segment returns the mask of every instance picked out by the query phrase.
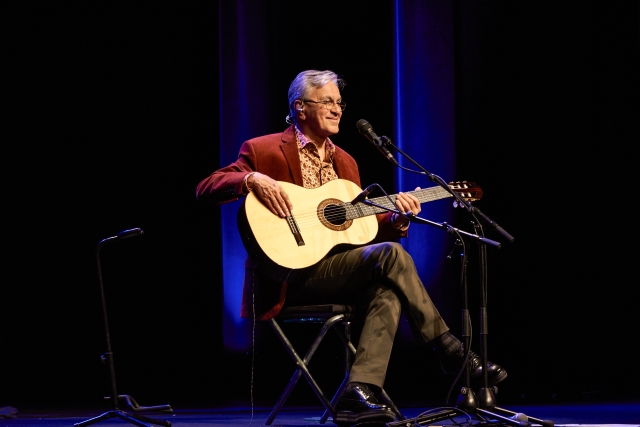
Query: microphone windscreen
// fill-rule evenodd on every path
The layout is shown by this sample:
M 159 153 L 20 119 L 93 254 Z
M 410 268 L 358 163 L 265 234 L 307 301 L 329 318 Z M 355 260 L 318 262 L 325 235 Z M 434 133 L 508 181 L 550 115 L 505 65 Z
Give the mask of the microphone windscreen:
M 363 119 L 360 119 L 356 124 L 356 126 L 358 130 L 361 134 L 363 134 L 370 130 L 372 127 L 369 123 L 369 122 Z

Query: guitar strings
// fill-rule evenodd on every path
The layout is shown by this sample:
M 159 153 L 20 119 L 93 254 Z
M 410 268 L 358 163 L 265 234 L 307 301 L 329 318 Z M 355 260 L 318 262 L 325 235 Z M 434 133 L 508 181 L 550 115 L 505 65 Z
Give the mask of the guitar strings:
M 385 210 L 376 208 L 374 209 L 367 207 L 368 212 L 363 215 L 355 207 L 351 207 L 349 203 L 349 206 L 345 205 L 332 205 L 341 208 L 334 212 L 325 208 L 321 213 L 318 209 L 311 211 L 307 211 L 299 214 L 294 211 L 292 215 L 293 218 L 299 226 L 304 226 L 317 224 L 321 217 L 331 223 L 335 222 L 340 223 L 344 222 L 348 220 L 356 219 L 361 217 L 385 212 Z
M 321 211 L 317 208 L 301 213 L 293 212 L 292 217 L 299 227 L 316 226 L 321 217 L 332 224 L 339 225 L 344 224 L 345 220 L 350 220 L 379 213 L 383 213 L 386 209 L 364 204 L 351 205 L 351 202 L 341 202 L 334 204 L 329 204 Z M 411 191 L 406 193 L 411 194 L 417 197 L 420 203 L 432 201 L 453 196 L 447 190 L 439 186 L 428 187 L 428 188 Z M 475 200 L 474 193 L 475 184 L 469 183 L 457 184 L 459 185 L 449 184 L 450 188 L 459 192 L 462 188 L 468 190 L 465 197 L 465 192 L 462 192 L 463 197 L 471 201 Z M 396 195 L 388 195 L 385 197 L 378 197 L 369 200 L 389 209 L 397 208 L 395 205 Z M 336 207 L 335 212 L 328 209 L 329 207 Z M 364 214 L 360 212 L 364 210 Z
M 299 227 L 308 227 L 322 225 L 318 223 L 320 216 L 331 223 L 340 221 L 339 225 L 347 220 L 355 219 L 360 217 L 379 213 L 383 213 L 385 209 L 380 208 L 363 204 L 358 207 L 347 202 L 342 202 L 339 204 L 329 204 L 321 211 L 317 209 L 300 213 L 293 212 L 292 215 Z M 437 200 L 450 196 L 450 194 L 440 187 L 433 187 L 426 189 L 416 191 L 420 203 Z M 371 200 L 378 200 L 380 205 L 391 209 L 396 208 L 385 197 L 382 197 Z M 332 207 L 338 208 L 335 212 L 328 209 Z M 395 196 L 391 196 L 394 204 L 396 197 Z M 365 211 L 363 216 L 361 210 Z

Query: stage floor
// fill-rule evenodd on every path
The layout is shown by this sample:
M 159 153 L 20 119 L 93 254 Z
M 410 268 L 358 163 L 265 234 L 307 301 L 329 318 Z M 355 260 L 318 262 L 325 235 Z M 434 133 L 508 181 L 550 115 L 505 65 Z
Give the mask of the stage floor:
M 552 422 L 554 426 L 640 426 L 640 402 L 589 403 L 515 406 L 505 406 L 505 409 L 533 418 Z M 157 421 L 169 421 L 173 427 L 227 426 L 231 427 L 264 426 L 272 408 L 253 408 L 244 406 L 230 406 L 215 408 L 171 408 L 171 412 L 137 412 L 128 407 L 121 407 L 122 412 L 134 415 L 141 415 Z M 1 409 L 0 414 L 6 414 L 8 409 L 14 409 L 18 412 L 10 417 L 0 416 L 0 427 L 51 427 L 72 426 L 95 418 L 110 411 L 111 407 L 97 409 L 49 410 L 34 410 L 22 411 L 18 408 L 5 407 Z M 319 426 L 323 411 L 321 407 L 285 407 L 281 409 L 270 426 Z M 438 408 L 403 408 L 399 409 L 408 421 L 419 420 L 418 425 L 427 426 L 453 425 L 452 421 L 444 420 L 431 423 L 422 423 L 420 416 L 426 411 Z M 123 426 L 135 424 L 119 417 L 109 417 L 93 423 L 87 423 L 83 425 L 110 426 Z M 454 419 L 463 425 L 518 425 L 504 422 L 496 424 L 481 424 L 477 418 L 466 419 L 463 415 Z M 329 420 L 324 424 L 330 427 L 335 425 Z M 542 425 L 530 420 L 530 426 Z M 155 427 L 161 424 L 148 422 Z

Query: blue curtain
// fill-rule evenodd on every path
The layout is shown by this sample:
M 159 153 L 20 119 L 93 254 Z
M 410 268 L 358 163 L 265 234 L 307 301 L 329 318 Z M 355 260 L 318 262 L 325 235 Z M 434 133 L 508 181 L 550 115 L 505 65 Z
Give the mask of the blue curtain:
M 250 111 L 265 111 L 269 97 L 265 92 L 268 80 L 263 70 L 269 65 L 265 47 L 266 37 L 264 3 L 244 0 L 229 2 L 220 2 L 219 18 L 220 44 L 219 49 L 220 59 L 220 138 L 219 142 L 221 167 L 236 160 L 241 142 L 266 132 L 267 127 L 265 115 L 260 114 L 250 114 Z M 243 351 L 251 346 L 251 324 L 245 319 L 240 319 L 240 309 L 244 271 L 243 267 L 246 253 L 238 236 L 236 217 L 240 202 L 233 202 L 222 206 L 221 211 L 222 258 L 224 299 L 223 314 L 223 334 L 225 347 L 230 350 Z
M 404 152 L 430 173 L 437 175 L 447 182 L 455 180 L 455 96 L 454 73 L 454 1 L 412 1 L 396 0 L 394 31 L 395 35 L 394 52 L 395 76 L 395 144 Z M 420 224 L 412 224 L 409 238 L 402 240 L 403 245 L 414 259 L 420 275 L 428 289 L 442 278 L 438 271 L 443 264 L 442 254 L 451 239 L 450 235 L 439 228 Z M 420 217 L 439 223 L 452 221 L 452 205 L 449 199 L 423 204 Z M 437 185 L 423 176 L 398 169 L 396 180 L 399 192 Z M 415 170 L 419 170 L 412 162 L 399 155 L 400 165 Z

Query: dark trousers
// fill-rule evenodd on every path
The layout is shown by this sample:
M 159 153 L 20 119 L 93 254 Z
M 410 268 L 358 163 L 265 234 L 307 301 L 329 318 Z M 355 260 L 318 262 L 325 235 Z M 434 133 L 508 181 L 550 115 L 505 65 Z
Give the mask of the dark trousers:
M 401 313 L 403 309 L 415 336 L 426 343 L 449 330 L 432 301 L 418 275 L 413 260 L 399 243 L 387 242 L 361 247 L 331 255 L 323 260 L 297 281 L 289 284 L 285 305 L 322 304 L 352 304 L 364 313 L 364 321 L 354 362 L 350 374 L 350 381 L 364 382 L 383 387 L 394 338 L 398 328 Z

